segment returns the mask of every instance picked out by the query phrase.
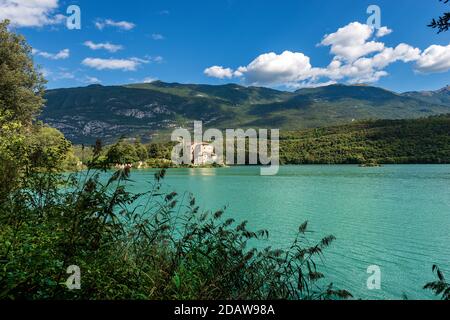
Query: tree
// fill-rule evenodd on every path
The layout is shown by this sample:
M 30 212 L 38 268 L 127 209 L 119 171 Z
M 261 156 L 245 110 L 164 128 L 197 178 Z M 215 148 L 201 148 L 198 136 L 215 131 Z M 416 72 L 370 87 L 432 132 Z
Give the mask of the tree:
M 26 42 L 23 36 L 8 31 L 9 21 L 0 22 L 0 202 L 6 199 L 15 190 L 22 186 L 30 172 L 56 171 L 63 170 L 70 152 L 71 145 L 58 130 L 33 123 L 45 103 L 43 98 L 45 81 L 41 73 L 34 65 L 31 53 L 31 48 Z M 72 164 L 76 160 L 72 154 Z
M 102 151 L 103 147 L 103 144 L 101 139 L 96 139 L 95 145 L 93 147 L 93 153 L 94 157 L 96 157 L 100 155 Z
M 446 12 L 436 20 L 437 19 L 433 19 L 429 26 L 435 29 L 438 29 L 438 33 L 445 32 L 449 30 L 450 26 L 450 12 Z M 438 0 L 442 2 L 443 2 L 447 4 L 450 0 Z
M 127 142 L 121 139 L 107 151 L 107 159 L 108 163 L 113 164 L 130 164 L 136 162 L 140 160 L 137 153 L 134 145 Z
M 32 133 L 27 140 L 28 166 L 34 170 L 43 171 L 59 171 L 63 170 L 69 155 L 71 148 L 71 143 L 67 141 L 62 133 L 56 129 L 40 124 L 33 126 Z
M 149 157 L 153 159 L 160 158 L 160 150 L 159 145 L 153 143 L 149 145 Z
M 26 42 L 23 36 L 8 31 L 9 21 L 0 22 L 0 187 L 0 203 L 18 184 L 18 179 L 27 160 L 27 134 L 30 130 L 35 116 L 41 109 L 44 103 L 43 94 L 45 81 L 39 71 L 35 69 L 31 55 L 31 48 Z
M 25 150 L 25 137 L 22 125 L 17 121 L 5 121 L 5 117 L 0 112 L 0 204 L 6 199 L 10 192 L 16 188 L 18 184 L 18 179 L 20 175 L 20 169 L 26 161 Z
M 142 144 L 140 139 L 139 137 L 135 139 L 134 145 L 136 153 L 139 159 L 139 161 L 144 161 L 148 159 L 148 151 L 146 147 Z
M 33 52 L 23 36 L 8 31 L 9 21 L 0 22 L 0 113 L 2 122 L 8 122 L 16 120 L 25 125 L 30 125 L 35 116 L 39 113 L 45 103 L 43 98 L 45 81 L 41 72 L 34 67 L 31 53 Z

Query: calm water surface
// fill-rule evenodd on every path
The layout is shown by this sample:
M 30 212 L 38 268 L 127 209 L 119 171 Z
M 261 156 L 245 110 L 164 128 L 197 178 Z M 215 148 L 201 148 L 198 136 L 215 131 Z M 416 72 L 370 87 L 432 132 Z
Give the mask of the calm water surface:
M 378 168 L 360 168 L 356 166 L 284 166 L 277 176 L 267 177 L 260 176 L 258 167 L 242 167 L 211 169 L 169 169 L 165 182 L 167 189 L 181 193 L 192 192 L 203 209 L 213 210 L 228 206 L 226 217 L 231 217 L 239 221 L 248 220 L 250 229 L 269 229 L 271 238 L 263 246 L 287 247 L 294 238 L 300 224 L 308 220 L 316 238 L 330 234 L 336 235 L 337 240 L 325 254 L 325 266 L 321 269 L 329 281 L 352 292 L 356 297 L 366 299 L 401 299 L 404 292 L 410 299 L 433 298 L 421 288 L 427 281 L 434 280 L 431 270 L 432 265 L 436 263 L 450 275 L 450 165 L 397 165 Z M 132 191 L 144 191 L 153 177 L 154 169 L 132 172 Z M 382 271 L 382 289 L 377 291 L 367 290 L 367 268 L 371 265 L 379 265 Z

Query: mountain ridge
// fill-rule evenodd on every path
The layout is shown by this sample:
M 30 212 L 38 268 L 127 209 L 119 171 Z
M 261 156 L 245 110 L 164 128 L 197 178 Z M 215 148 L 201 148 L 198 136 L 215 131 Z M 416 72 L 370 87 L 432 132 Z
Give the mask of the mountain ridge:
M 92 143 L 97 137 L 111 143 L 121 136 L 134 137 L 138 135 L 147 140 L 166 138 L 173 129 L 181 126 L 191 128 L 193 120 L 202 120 L 206 126 L 220 129 L 233 128 L 278 128 L 284 130 L 291 130 L 320 127 L 350 123 L 358 120 L 379 119 L 401 119 L 418 118 L 441 114 L 450 113 L 450 99 L 446 100 L 448 87 L 432 92 L 429 97 L 423 92 L 396 93 L 379 87 L 336 84 L 317 88 L 305 88 L 292 92 L 262 87 L 245 87 L 237 84 L 215 85 L 168 83 L 158 81 L 150 83 L 141 83 L 111 86 L 93 85 L 84 87 L 56 89 L 48 90 L 45 95 L 47 102 L 40 119 L 59 129 L 74 143 Z

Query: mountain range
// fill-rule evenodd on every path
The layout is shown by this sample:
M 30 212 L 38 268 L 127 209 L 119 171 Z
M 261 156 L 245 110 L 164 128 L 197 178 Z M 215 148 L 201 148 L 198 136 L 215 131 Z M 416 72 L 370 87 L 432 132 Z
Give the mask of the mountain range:
M 377 87 L 361 85 L 333 85 L 315 88 L 305 88 L 292 92 L 282 91 L 261 87 L 246 87 L 235 84 L 219 85 L 203 85 L 156 82 L 115 86 L 92 85 L 85 87 L 48 90 L 45 95 L 47 103 L 39 119 L 63 132 L 69 140 L 77 144 L 93 143 L 98 137 L 109 144 L 122 136 L 129 137 L 139 136 L 145 141 L 165 140 L 173 129 L 181 126 L 191 129 L 193 120 L 202 120 L 205 127 L 222 129 L 231 128 L 278 128 L 284 130 L 292 130 L 321 127 L 351 123 L 359 120 L 378 119 L 410 119 L 450 113 L 450 85 L 438 91 L 409 92 L 400 94 Z

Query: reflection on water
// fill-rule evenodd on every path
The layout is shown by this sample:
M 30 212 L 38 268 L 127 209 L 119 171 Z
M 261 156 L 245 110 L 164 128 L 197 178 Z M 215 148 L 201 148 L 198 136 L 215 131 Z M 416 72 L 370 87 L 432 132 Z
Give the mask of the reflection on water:
M 188 170 L 188 175 L 191 176 L 215 176 L 217 172 L 217 169 L 213 168 L 191 168 L 186 170 Z

